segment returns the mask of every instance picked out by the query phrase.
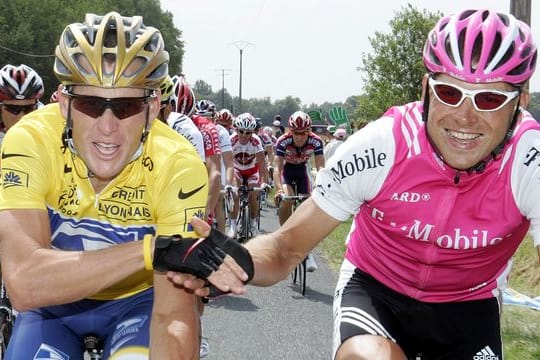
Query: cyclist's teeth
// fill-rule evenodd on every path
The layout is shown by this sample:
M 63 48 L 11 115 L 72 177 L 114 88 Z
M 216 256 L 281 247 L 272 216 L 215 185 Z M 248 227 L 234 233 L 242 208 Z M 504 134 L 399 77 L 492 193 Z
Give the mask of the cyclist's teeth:
M 480 134 L 465 133 L 461 132 L 453 131 L 449 130 L 447 131 L 449 135 L 460 140 L 472 140 L 477 138 L 481 136 Z
M 96 147 L 101 151 L 105 153 L 113 153 L 118 147 L 118 145 L 101 143 L 95 143 Z

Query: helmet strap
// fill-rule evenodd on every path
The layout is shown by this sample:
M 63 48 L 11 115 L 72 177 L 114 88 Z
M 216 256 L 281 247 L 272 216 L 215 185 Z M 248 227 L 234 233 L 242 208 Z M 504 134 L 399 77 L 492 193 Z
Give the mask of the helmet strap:
M 145 118 L 146 116 L 144 129 L 141 136 L 141 140 L 139 145 L 136 151 L 133 155 L 130 161 L 131 162 L 135 160 L 139 157 L 140 157 L 143 152 L 143 146 L 149 134 L 150 127 L 149 114 L 149 103 L 147 107 L 146 107 Z
M 72 153 L 72 154 L 77 155 L 77 151 L 74 145 L 73 139 L 72 132 L 73 123 L 71 113 L 71 106 L 72 98 L 69 98 L 68 103 L 67 117 L 66 121 L 66 125 L 64 128 L 62 139 L 64 146 L 68 148 Z

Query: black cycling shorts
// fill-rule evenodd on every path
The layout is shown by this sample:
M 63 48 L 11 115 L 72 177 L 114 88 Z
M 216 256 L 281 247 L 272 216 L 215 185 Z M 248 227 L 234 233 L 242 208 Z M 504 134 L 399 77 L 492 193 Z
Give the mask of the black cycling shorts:
M 502 346 L 500 324 L 500 307 L 497 298 L 469 301 L 441 303 L 428 303 L 419 301 L 396 292 L 379 282 L 369 275 L 356 268 L 346 259 L 341 270 L 334 302 L 334 355 L 342 343 L 353 336 L 368 334 L 379 335 L 398 343 L 409 359 L 436 360 L 502 360 Z
M 285 163 L 283 167 L 282 178 L 282 183 L 287 184 L 293 187 L 296 186 L 296 194 L 311 194 L 311 181 L 307 163 L 301 164 L 297 164 Z

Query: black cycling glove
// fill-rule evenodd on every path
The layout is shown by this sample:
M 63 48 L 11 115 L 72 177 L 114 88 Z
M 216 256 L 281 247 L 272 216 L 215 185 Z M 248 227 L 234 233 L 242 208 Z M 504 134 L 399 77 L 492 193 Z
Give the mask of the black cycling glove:
M 153 264 L 154 269 L 158 271 L 173 271 L 192 274 L 201 279 L 207 279 L 223 262 L 226 255 L 230 255 L 236 262 L 248 275 L 248 280 L 243 283 L 249 282 L 253 278 L 254 272 L 254 268 L 252 259 L 247 249 L 234 240 L 228 237 L 213 228 L 208 237 L 199 239 L 187 238 L 183 238 L 179 235 L 167 236 L 158 236 L 155 241 Z

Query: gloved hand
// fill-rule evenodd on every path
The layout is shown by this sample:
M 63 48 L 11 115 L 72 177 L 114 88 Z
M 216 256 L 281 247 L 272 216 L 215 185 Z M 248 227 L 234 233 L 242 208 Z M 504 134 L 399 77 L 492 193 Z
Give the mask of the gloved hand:
M 277 190 L 274 196 L 274 202 L 276 207 L 279 207 L 281 201 L 284 194 L 284 192 L 281 188 L 280 190 Z
M 173 271 L 192 274 L 203 280 L 207 279 L 223 262 L 226 255 L 230 255 L 236 262 L 246 273 L 248 277 L 247 283 L 253 278 L 254 272 L 253 262 L 248 250 L 236 241 L 228 237 L 213 228 L 208 237 L 199 239 L 189 238 L 183 238 L 179 235 L 167 236 L 158 236 L 155 241 L 153 264 L 154 270 L 159 271 Z

